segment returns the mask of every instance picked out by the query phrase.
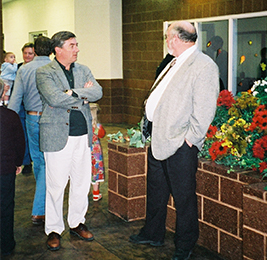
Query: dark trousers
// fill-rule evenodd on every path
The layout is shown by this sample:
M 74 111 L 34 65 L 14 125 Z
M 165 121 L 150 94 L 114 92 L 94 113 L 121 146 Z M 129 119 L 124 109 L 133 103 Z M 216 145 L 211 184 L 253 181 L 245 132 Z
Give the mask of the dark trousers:
M 196 189 L 196 175 L 198 160 L 197 156 L 198 150 L 194 145 L 191 149 L 186 142 L 176 151 L 175 154 L 163 161 L 156 160 L 151 153 L 151 148 L 148 149 L 148 162 L 147 185 L 147 206 L 145 226 L 141 229 L 141 234 L 151 240 L 156 241 L 164 241 L 166 226 L 167 204 L 171 193 L 173 197 L 176 209 L 176 230 L 174 242 L 175 242 L 176 249 L 191 250 L 197 241 L 199 234 L 198 221 L 197 198 L 195 191 Z
M 3 254 L 10 252 L 14 249 L 15 245 L 14 234 L 14 208 L 15 202 L 14 204 L 15 188 L 15 181 L 16 175 L 17 174 L 13 173 L 12 174 L 2 175 L 0 175 L 0 204 L 1 202 L 0 216 L 1 250 Z

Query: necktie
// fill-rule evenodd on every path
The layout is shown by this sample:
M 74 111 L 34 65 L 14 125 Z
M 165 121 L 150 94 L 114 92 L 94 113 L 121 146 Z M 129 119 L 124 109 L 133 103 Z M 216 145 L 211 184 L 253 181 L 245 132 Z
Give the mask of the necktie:
M 147 97 L 144 102 L 144 109 L 143 114 L 144 114 L 143 118 L 141 122 L 141 128 L 143 136 L 143 141 L 147 140 L 151 135 L 152 129 L 152 122 L 151 122 L 147 119 L 145 111 L 145 107 L 147 100 L 151 94 L 159 84 L 172 67 L 175 65 L 176 61 L 177 60 L 173 60 L 170 64 L 168 69 L 158 78 L 153 86 L 150 90 L 147 96 Z
M 145 105 L 147 100 L 151 94 L 163 79 L 172 67 L 175 65 L 176 61 L 177 60 L 173 60 L 170 64 L 168 69 L 162 74 L 160 78 L 157 78 L 155 83 L 151 89 L 150 90 L 147 97 L 144 102 L 144 106 Z

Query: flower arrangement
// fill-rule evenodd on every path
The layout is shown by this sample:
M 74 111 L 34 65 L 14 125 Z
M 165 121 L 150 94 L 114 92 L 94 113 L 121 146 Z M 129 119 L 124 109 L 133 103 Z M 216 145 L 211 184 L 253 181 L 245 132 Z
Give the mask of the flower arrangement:
M 217 102 L 217 108 L 215 117 L 208 130 L 203 148 L 200 154 L 200 156 L 214 161 L 219 164 L 223 164 L 232 168 L 238 166 L 243 168 L 257 170 L 265 177 L 267 177 L 267 79 L 255 81 L 253 87 L 247 92 L 240 93 L 235 97 L 233 97 L 232 93 L 226 90 L 220 92 Z

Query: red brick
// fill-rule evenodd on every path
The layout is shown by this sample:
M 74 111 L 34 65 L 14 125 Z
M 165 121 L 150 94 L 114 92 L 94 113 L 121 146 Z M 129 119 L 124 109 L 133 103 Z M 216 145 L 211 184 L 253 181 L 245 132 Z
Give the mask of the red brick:
M 243 245 L 242 240 L 221 232 L 220 235 L 220 253 L 228 259 L 231 260 L 235 260 L 242 259 L 243 251 Z
M 227 207 L 226 206 L 204 198 L 204 221 L 216 226 L 226 231 L 235 235 L 237 235 L 238 227 L 238 223 L 237 210 Z
M 144 176 L 138 176 L 130 178 L 125 177 L 121 175 L 119 175 L 118 178 L 118 193 L 123 196 L 127 198 L 131 198 L 139 196 L 145 196 L 146 194 L 146 177 Z
M 218 230 L 202 222 L 199 223 L 200 235 L 197 243 L 213 251 L 218 252 Z
M 218 187 L 219 177 L 210 173 L 204 171 L 198 170 L 196 175 L 197 183 L 197 190 L 196 188 L 197 193 L 199 193 L 205 196 L 218 200 Z
M 249 258 L 249 259 L 258 260 L 263 260 L 267 259 L 264 257 L 264 237 L 261 235 L 245 228 L 244 227 L 243 234 L 243 255 Z

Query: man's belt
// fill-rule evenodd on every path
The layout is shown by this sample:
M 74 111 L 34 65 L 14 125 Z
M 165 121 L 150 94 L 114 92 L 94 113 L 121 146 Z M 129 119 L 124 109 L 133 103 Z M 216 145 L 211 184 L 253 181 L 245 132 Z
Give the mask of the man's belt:
M 30 115 L 35 115 L 39 116 L 42 115 L 42 112 L 34 111 L 27 111 L 27 114 Z

